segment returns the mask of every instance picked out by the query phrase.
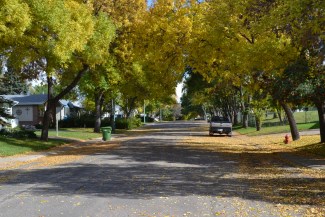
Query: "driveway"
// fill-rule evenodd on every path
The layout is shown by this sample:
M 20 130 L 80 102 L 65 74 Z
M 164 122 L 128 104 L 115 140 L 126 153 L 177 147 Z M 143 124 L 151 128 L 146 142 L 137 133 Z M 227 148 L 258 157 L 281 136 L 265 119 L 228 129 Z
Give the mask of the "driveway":
M 324 170 L 303 167 L 278 154 L 246 151 L 225 151 L 224 146 L 213 150 L 209 150 L 197 143 L 207 137 L 206 122 L 173 122 L 147 125 L 131 135 L 116 137 L 109 143 L 94 141 L 60 148 L 50 153 L 38 155 L 38 160 L 33 159 L 17 166 L 11 165 L 0 171 L 0 216 L 118 216 L 275 216 L 324 216 Z M 236 135 L 232 137 L 208 137 L 218 144 L 225 143 L 230 145 L 234 140 L 239 144 L 253 145 Z M 294 153 L 284 153 L 294 157 Z M 261 146 L 258 150 L 265 148 Z

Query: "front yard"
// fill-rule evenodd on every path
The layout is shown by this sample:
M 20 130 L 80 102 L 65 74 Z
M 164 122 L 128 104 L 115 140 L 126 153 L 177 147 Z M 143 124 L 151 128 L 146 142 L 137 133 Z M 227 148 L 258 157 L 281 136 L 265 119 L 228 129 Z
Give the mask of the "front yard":
M 70 142 L 66 139 L 79 140 L 87 140 L 96 138 L 100 138 L 102 137 L 101 133 L 93 133 L 91 128 L 73 128 L 71 129 L 60 129 L 59 131 L 58 138 L 55 130 L 49 130 L 49 136 L 50 138 L 48 142 L 41 141 L 38 139 L 19 139 L 0 136 L 0 157 L 6 156 L 10 156 L 20 154 L 36 151 L 42 151 Z M 39 130 L 36 133 L 38 137 L 42 134 Z
M 97 138 L 101 138 L 103 134 L 99 133 L 95 133 L 93 132 L 93 128 L 65 128 L 63 129 L 59 129 L 58 133 L 58 137 L 62 138 L 66 138 L 80 140 L 87 140 Z M 49 130 L 49 137 L 57 137 L 57 133 L 56 130 Z M 41 135 L 41 131 L 37 131 L 36 133 L 38 137 L 39 136 Z
M 46 150 L 66 143 L 64 140 L 52 139 L 47 142 L 41 141 L 37 139 L 20 139 L 4 137 L 0 137 L 0 157 L 6 156 L 10 156 L 14 155 L 28 153 L 26 152 L 39 151 Z

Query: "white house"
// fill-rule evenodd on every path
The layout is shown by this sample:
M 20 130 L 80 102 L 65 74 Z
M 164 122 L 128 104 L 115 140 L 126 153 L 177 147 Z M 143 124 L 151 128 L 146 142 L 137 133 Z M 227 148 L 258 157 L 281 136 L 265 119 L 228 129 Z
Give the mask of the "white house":
M 31 125 L 42 124 L 44 114 L 47 104 L 48 94 L 39 94 L 35 95 L 1 95 L 6 99 L 13 101 L 13 105 L 10 109 L 9 105 L 0 105 L 1 106 L 8 107 L 8 112 L 17 119 L 20 125 Z M 80 110 L 80 107 L 76 106 L 69 101 L 65 100 L 60 100 L 56 107 L 56 119 L 61 120 Z M 18 123 L 14 123 L 13 127 Z

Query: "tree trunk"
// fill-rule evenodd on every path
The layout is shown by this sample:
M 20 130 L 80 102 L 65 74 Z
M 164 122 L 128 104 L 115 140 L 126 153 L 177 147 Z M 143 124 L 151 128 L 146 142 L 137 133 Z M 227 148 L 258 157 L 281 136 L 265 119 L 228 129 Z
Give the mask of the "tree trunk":
M 298 140 L 300 139 L 300 135 L 298 129 L 297 130 L 297 125 L 293 115 L 293 113 L 291 109 L 286 103 L 282 102 L 280 102 L 281 105 L 285 112 L 287 116 L 290 127 L 292 139 L 293 141 Z
M 246 107 L 244 97 L 243 89 L 241 86 L 240 91 L 241 104 L 242 120 L 242 127 L 247 128 L 248 128 L 248 109 Z
M 50 116 L 52 112 L 53 114 L 53 106 L 55 109 L 55 106 L 58 102 L 61 99 L 68 93 L 76 86 L 83 75 L 88 71 L 89 67 L 88 65 L 83 65 L 83 69 L 79 71 L 77 75 L 72 82 L 55 97 L 53 98 L 48 99 L 46 110 L 44 114 L 43 121 L 43 125 L 41 137 L 41 140 L 46 141 L 48 141 L 48 132 L 50 121 Z M 51 77 L 49 77 L 48 81 L 49 95 L 50 97 L 50 92 L 51 90 L 53 95 L 53 82 Z
M 130 99 L 127 99 L 127 101 L 125 109 L 126 115 L 126 119 L 129 119 L 133 110 L 135 106 L 136 97 L 134 97 Z
M 281 125 L 284 125 L 284 122 L 281 114 L 281 110 L 277 108 L 276 111 L 277 111 L 278 117 L 280 121 Z
M 320 103 L 315 103 L 316 107 L 317 107 L 319 120 L 320 128 L 320 135 L 321 143 L 324 143 L 325 141 L 325 102 L 318 102 Z
M 43 117 L 43 126 L 41 134 L 41 140 L 48 141 L 48 133 L 49 127 L 51 124 L 51 120 L 53 120 L 52 115 L 53 117 L 54 112 L 53 109 L 55 104 L 53 97 L 53 78 L 51 77 L 47 77 L 48 89 L 48 98 L 46 108 L 46 110 Z
M 236 111 L 234 111 L 234 116 L 233 114 L 234 120 L 233 124 L 236 125 L 238 125 L 239 121 L 238 120 L 238 112 Z
M 275 119 L 279 117 L 277 112 L 274 112 L 273 117 L 273 119 Z
M 110 120 L 110 124 L 112 128 L 112 133 L 115 133 L 116 126 L 115 123 L 115 101 L 113 98 L 111 101 L 111 111 Z
M 256 131 L 260 131 L 261 129 L 261 118 L 256 116 L 255 116 L 256 130 Z
M 243 118 L 242 125 L 244 128 L 248 128 L 248 112 L 244 111 L 243 114 Z
M 204 105 L 202 105 L 202 109 L 204 116 L 204 120 L 207 120 L 207 114 L 206 109 Z
M 101 120 L 102 110 L 102 105 L 103 91 L 99 91 L 95 93 L 95 121 L 94 132 L 96 133 L 100 133 Z
M 52 112 L 51 107 L 49 105 L 49 100 L 47 106 L 49 106 L 46 110 L 43 117 L 43 126 L 41 134 L 41 140 L 46 141 L 48 141 L 48 133 L 50 122 L 50 116 Z

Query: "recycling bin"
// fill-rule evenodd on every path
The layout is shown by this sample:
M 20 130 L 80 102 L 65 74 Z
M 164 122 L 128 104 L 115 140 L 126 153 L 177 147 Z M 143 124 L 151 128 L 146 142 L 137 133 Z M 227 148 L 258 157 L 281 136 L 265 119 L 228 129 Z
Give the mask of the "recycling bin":
M 112 128 L 110 127 L 101 127 L 101 129 L 103 137 L 103 139 L 102 137 L 103 141 L 111 140 L 111 134 Z

